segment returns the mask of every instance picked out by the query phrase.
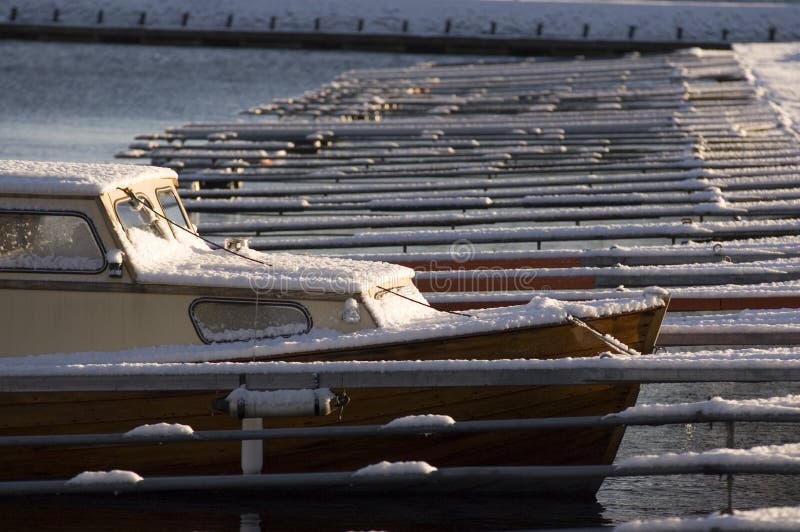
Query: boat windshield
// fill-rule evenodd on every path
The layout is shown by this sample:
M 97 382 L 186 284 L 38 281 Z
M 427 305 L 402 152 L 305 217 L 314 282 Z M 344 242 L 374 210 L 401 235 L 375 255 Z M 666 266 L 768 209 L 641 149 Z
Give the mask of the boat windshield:
M 116 202 L 115 209 L 120 222 L 126 231 L 136 228 L 150 233 L 165 239 L 166 235 L 160 225 L 156 216 L 152 210 L 152 203 L 143 195 L 137 193 L 137 197 L 144 206 L 129 199 L 122 199 Z
M 169 188 L 165 188 L 156 190 L 157 198 L 167 218 L 172 222 L 187 229 L 190 229 L 190 225 L 185 213 L 173 189 Z

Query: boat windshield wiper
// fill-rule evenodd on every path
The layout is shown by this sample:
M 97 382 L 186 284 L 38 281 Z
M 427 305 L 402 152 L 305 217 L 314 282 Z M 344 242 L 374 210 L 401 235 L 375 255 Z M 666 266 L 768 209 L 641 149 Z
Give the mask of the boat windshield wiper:
M 177 228 L 201 240 L 215 249 L 219 249 L 231 254 L 267 267 L 271 267 L 272 265 L 262 260 L 250 257 L 205 238 L 175 222 L 157 211 L 154 208 L 143 201 L 129 188 L 118 187 L 118 189 L 126 193 L 130 199 L 132 203 L 143 207 L 160 219 Z

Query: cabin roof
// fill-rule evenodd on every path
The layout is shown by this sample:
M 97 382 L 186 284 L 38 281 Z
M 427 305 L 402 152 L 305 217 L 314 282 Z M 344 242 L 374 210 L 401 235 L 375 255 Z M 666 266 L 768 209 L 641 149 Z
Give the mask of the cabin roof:
M 177 178 L 176 173 L 169 169 L 151 166 L 118 164 L 51 162 L 42 162 L 11 160 L 0 160 L 0 194 L 6 193 L 72 195 L 77 194 L 99 194 L 118 187 L 129 186 L 148 179 L 165 178 Z

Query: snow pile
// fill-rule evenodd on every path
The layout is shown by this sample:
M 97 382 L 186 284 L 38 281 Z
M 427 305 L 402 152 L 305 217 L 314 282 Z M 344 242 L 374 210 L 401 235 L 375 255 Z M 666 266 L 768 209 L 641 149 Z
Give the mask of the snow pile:
M 175 423 L 173 424 L 162 422 L 155 424 L 145 424 L 132 429 L 124 434 L 125 437 L 165 437 L 176 436 L 191 435 L 195 432 L 192 427 L 187 425 Z
M 436 468 L 423 461 L 393 462 L 383 461 L 379 463 L 370 465 L 356 471 L 351 475 L 354 477 L 384 477 L 402 475 L 427 475 L 436 471 Z
M 124 252 L 120 250 L 115 248 L 110 248 L 106 253 L 106 261 L 111 264 L 122 264 L 124 260 Z
M 135 485 L 144 479 L 135 472 L 120 470 L 113 470 L 111 471 L 85 471 L 66 481 L 66 486 L 112 486 Z
M 733 416 L 765 415 L 785 413 L 800 413 L 800 395 L 789 395 L 782 397 L 763 398 L 744 400 L 727 400 L 717 396 L 705 401 L 677 404 L 662 404 L 642 405 L 631 407 L 617 414 L 610 414 L 604 417 L 615 419 L 654 415 L 661 416 L 689 416 L 699 414 L 710 416 L 720 415 Z
M 427 415 L 412 415 L 394 419 L 381 427 L 382 429 L 403 428 L 429 428 L 433 427 L 437 428 L 450 426 L 456 423 L 452 417 L 444 415 L 425 414 Z
M 763 90 L 765 96 L 772 102 L 782 118 L 784 125 L 793 128 L 796 133 L 800 135 L 800 87 L 797 82 L 797 63 L 800 58 L 800 43 L 784 43 L 778 44 L 752 44 L 736 45 L 734 49 L 737 59 L 747 68 L 751 81 Z
M 622 342 L 617 339 L 609 334 L 603 334 L 602 337 L 602 341 L 610 347 L 617 353 L 630 355 L 637 356 L 641 355 L 641 353 Z M 601 353 L 601 356 L 615 356 L 611 353 Z
M 99 194 L 116 188 L 129 186 L 142 180 L 161 178 L 178 178 L 172 170 L 152 166 L 90 163 L 43 162 L 0 160 L 0 192 L 23 194 Z
M 344 307 L 342 313 L 342 319 L 345 323 L 354 324 L 359 323 L 361 319 L 357 300 L 353 298 L 349 298 L 345 300 Z
M 406 267 L 379 262 L 357 261 L 282 253 L 265 254 L 247 249 L 238 252 L 263 264 L 232 255 L 222 250 L 213 250 L 204 242 L 198 238 L 189 237 L 178 240 L 166 240 L 147 232 L 133 228 L 128 231 L 128 238 L 132 244 L 126 251 L 140 282 L 160 284 L 186 284 L 212 286 L 227 286 L 251 289 L 259 293 L 268 292 L 301 291 L 305 293 L 321 293 L 350 294 L 359 293 L 378 284 L 392 286 L 400 283 L 413 276 L 413 270 Z
M 713 513 L 705 517 L 677 518 L 660 519 L 641 521 L 637 520 L 616 526 L 613 530 L 617 532 L 644 531 L 658 530 L 663 531 L 707 532 L 718 530 L 776 531 L 776 532 L 800 530 L 800 507 L 774 507 L 747 511 L 734 510 L 732 514 Z
M 234 390 L 226 397 L 231 415 L 237 415 L 240 407 L 247 417 L 294 416 L 313 415 L 317 412 L 327 413 L 331 411 L 330 403 L 337 396 L 328 389 L 311 389 L 260 391 L 248 390 L 243 386 Z
M 387 286 L 380 284 L 379 291 L 371 298 L 364 298 L 364 304 L 379 327 L 398 329 L 414 322 L 433 320 L 438 319 L 442 313 L 430 307 L 426 299 L 413 284 L 391 289 L 391 285 Z
M 305 323 L 291 323 L 268 327 L 258 328 L 245 328 L 233 329 L 227 328 L 220 330 L 213 329 L 197 320 L 196 324 L 203 339 L 208 342 L 236 342 L 251 341 L 264 338 L 272 338 L 289 336 L 306 333 L 309 326 Z
M 406 300 L 390 302 L 388 298 L 402 299 L 398 295 L 386 293 L 381 300 L 366 300 L 365 303 L 383 329 L 368 331 L 360 331 L 348 335 L 352 342 L 359 338 L 376 338 L 381 335 L 388 339 L 393 338 L 397 341 L 410 341 L 457 335 L 475 334 L 493 331 L 500 331 L 532 326 L 564 323 L 571 316 L 587 319 L 639 311 L 663 305 L 662 296 L 653 291 L 638 297 L 581 302 L 566 302 L 542 296 L 533 296 L 525 306 L 519 306 L 466 311 L 460 316 L 437 311 L 423 305 Z M 424 298 L 412 287 L 400 293 L 420 302 L 425 302 Z

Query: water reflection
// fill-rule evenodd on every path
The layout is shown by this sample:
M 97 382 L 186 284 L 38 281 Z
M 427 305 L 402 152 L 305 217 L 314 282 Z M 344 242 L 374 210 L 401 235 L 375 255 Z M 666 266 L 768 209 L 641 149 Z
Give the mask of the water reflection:
M 373 52 L 291 50 L 68 43 L 0 40 L 0 125 L 0 158 L 72 161 L 114 161 L 113 153 L 125 149 L 137 134 L 155 132 L 191 121 L 236 120 L 238 111 L 282 97 L 294 96 L 331 80 L 346 69 L 411 65 L 426 60 L 458 61 L 460 57 Z
M 273 494 L 256 492 L 232 493 L 203 492 L 199 493 L 90 496 L 27 497 L 24 501 L 12 499 L 0 500 L 0 512 L 5 530 L 115 530 L 140 532 L 147 529 L 230 531 L 364 530 L 371 529 L 399 531 L 469 530 L 507 530 L 541 528 L 590 527 L 610 524 L 602 515 L 603 507 L 596 502 L 583 502 L 559 499 L 549 500 L 511 495 L 497 496 L 443 495 L 409 496 L 348 496 L 327 492 Z
M 676 516 L 701 515 L 724 509 L 727 504 L 726 480 L 723 475 L 692 476 L 607 478 L 598 493 L 598 501 L 605 507 L 604 516 L 616 523 L 632 520 Z M 724 423 L 712 424 L 701 423 L 690 425 L 676 425 L 657 427 L 632 427 L 627 430 L 616 460 L 636 455 L 697 452 L 726 447 L 726 429 Z M 800 394 L 800 383 L 710 383 L 688 384 L 653 384 L 643 386 L 637 404 L 648 404 L 704 401 L 716 395 L 728 399 L 749 399 Z M 773 506 L 795 506 L 800 504 L 800 478 L 789 476 L 741 475 L 735 477 L 733 488 L 733 508 L 748 509 Z M 800 442 L 800 425 L 785 423 L 736 423 L 735 428 L 734 448 L 742 448 Z

